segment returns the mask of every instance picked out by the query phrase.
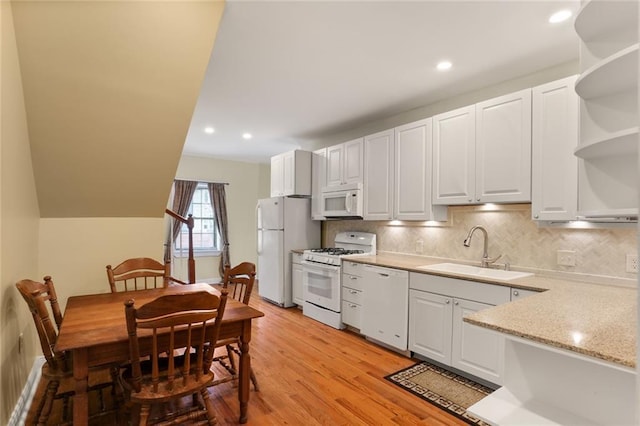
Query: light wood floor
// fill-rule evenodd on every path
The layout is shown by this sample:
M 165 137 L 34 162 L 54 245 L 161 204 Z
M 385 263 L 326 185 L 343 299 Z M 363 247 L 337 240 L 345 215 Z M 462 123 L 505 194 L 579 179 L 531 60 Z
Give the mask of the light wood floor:
M 279 308 L 254 296 L 251 305 L 264 312 L 266 316 L 255 321 L 250 351 L 253 366 L 259 380 L 260 392 L 251 391 L 247 425 L 464 425 L 461 421 L 389 383 L 384 376 L 417 362 L 371 343 L 354 333 L 337 330 L 303 316 L 300 310 Z M 217 409 L 219 425 L 237 425 L 239 411 L 236 390 L 233 383 L 226 383 L 209 390 Z

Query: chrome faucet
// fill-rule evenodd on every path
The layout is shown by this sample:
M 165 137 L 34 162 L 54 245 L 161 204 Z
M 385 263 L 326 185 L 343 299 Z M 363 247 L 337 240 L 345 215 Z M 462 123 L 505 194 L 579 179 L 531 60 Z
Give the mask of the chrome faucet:
M 493 258 L 489 258 L 488 253 L 488 234 L 485 228 L 479 225 L 471 228 L 464 241 L 463 244 L 466 247 L 470 247 L 471 239 L 473 235 L 476 230 L 480 230 L 483 234 L 484 239 L 483 250 L 483 256 L 481 260 L 481 267 L 486 268 L 491 264 L 497 261 L 502 255 L 498 255 L 497 257 Z

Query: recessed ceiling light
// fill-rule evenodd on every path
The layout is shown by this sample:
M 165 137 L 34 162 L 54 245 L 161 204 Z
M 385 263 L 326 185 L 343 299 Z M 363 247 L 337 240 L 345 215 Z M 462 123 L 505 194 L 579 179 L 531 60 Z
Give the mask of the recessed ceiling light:
M 252 135 L 249 133 L 243 133 L 242 137 L 244 138 L 242 139 L 248 140 L 252 138 Z
M 551 15 L 549 19 L 549 23 L 559 23 L 565 21 L 571 17 L 573 13 L 569 10 L 561 10 Z
M 209 134 L 213 134 L 215 131 L 216 130 L 212 127 L 205 127 L 204 130 L 205 133 Z
M 442 61 L 437 64 L 437 69 L 441 71 L 445 71 L 450 69 L 452 67 L 452 63 L 448 61 Z

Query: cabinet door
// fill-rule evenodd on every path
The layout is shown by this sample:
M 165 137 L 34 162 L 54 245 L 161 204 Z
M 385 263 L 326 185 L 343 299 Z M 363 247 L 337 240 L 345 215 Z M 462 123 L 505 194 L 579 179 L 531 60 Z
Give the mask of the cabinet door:
M 454 367 L 496 384 L 502 384 L 504 360 L 504 338 L 501 334 L 485 328 L 476 326 L 463 321 L 464 316 L 493 306 L 461 299 L 454 299 L 453 317 L 452 358 L 450 364 Z
M 363 138 L 360 138 L 344 143 L 343 175 L 342 173 L 343 183 L 362 183 L 364 174 L 363 168 L 364 166 L 364 157 L 363 152 L 364 143 Z
M 475 158 L 476 154 L 475 127 L 475 107 L 474 105 L 437 115 L 433 117 L 433 185 L 434 189 L 433 204 L 447 205 L 466 204 L 474 202 L 475 196 Z
M 286 196 L 290 195 L 294 195 L 296 192 L 296 162 L 295 151 L 290 151 L 282 154 L 282 168 L 283 180 L 282 195 Z
M 366 265 L 363 269 L 363 280 L 366 284 L 363 292 L 362 321 L 361 331 L 366 336 L 401 350 L 407 350 L 408 304 L 408 272 L 393 269 L 373 267 Z
M 475 202 L 531 202 L 531 88 L 518 92 L 476 104 L 476 195 Z
M 323 220 L 325 219 L 322 213 L 322 204 L 321 200 L 322 188 L 327 185 L 326 179 L 327 173 L 327 148 L 323 148 L 312 152 L 312 184 L 311 211 L 312 219 L 317 220 Z
M 394 148 L 394 130 L 387 130 L 364 138 L 365 155 L 364 170 L 364 219 L 371 220 L 388 220 L 392 218 L 393 180 Z
M 409 311 L 409 350 L 447 365 L 451 363 L 452 314 L 452 298 L 440 295 L 411 289 L 409 293 L 410 306 Z
M 327 165 L 326 178 L 327 186 L 335 186 L 343 183 L 343 175 L 344 145 L 340 144 L 333 146 L 327 148 Z
M 271 197 L 274 197 L 283 195 L 284 189 L 284 159 L 282 155 L 278 155 L 271 158 L 271 189 L 270 191 Z
M 574 153 L 578 140 L 578 115 L 579 99 L 574 89 L 577 76 L 573 76 L 533 88 L 532 95 L 533 120 L 532 125 L 532 216 L 534 220 L 548 221 L 557 220 L 565 221 L 576 219 L 578 198 L 578 161 Z
M 302 265 L 297 263 L 292 263 L 292 273 L 291 277 L 292 281 L 292 295 L 293 303 L 302 306 L 304 301 L 303 296 L 303 287 L 302 280 L 303 276 Z
M 433 208 L 432 203 L 431 189 L 432 171 L 432 119 L 429 118 L 395 128 L 395 158 L 394 201 L 394 219 L 403 220 L 446 220 L 446 208 L 439 206 Z

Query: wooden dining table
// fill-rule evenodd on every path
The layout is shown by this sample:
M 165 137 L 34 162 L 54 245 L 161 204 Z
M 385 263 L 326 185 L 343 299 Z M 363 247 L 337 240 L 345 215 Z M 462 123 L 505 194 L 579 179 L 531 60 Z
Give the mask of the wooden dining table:
M 76 296 L 70 297 L 67 301 L 62 324 L 55 347 L 55 351 L 65 351 L 73 354 L 73 374 L 75 382 L 75 393 L 73 403 L 73 424 L 78 426 L 87 424 L 89 415 L 88 402 L 88 373 L 90 367 L 111 365 L 129 361 L 129 343 L 126 325 L 124 306 L 125 301 L 133 298 L 137 307 L 163 295 L 197 291 L 206 291 L 220 294 L 212 284 L 201 284 L 175 285 L 164 288 L 126 292 Z M 265 316 L 262 312 L 229 297 L 224 313 L 219 338 L 240 337 L 240 351 L 238 397 L 240 405 L 239 423 L 246 423 L 250 384 L 250 366 L 249 343 L 251 339 L 251 323 L 253 319 Z

